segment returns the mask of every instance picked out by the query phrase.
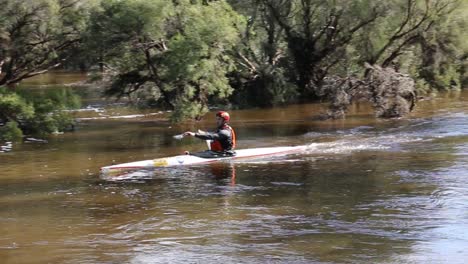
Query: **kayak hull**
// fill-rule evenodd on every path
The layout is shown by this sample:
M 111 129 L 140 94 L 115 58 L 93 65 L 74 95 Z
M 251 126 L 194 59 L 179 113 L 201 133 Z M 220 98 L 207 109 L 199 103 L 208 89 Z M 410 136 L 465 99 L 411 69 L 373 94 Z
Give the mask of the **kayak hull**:
M 100 168 L 101 174 L 110 175 L 117 175 L 123 172 L 131 170 L 152 170 L 156 168 L 160 168 L 180 166 L 186 166 L 231 160 L 247 159 L 254 158 L 272 156 L 284 155 L 296 153 L 306 150 L 307 146 L 288 146 L 284 147 L 279 147 L 257 148 L 236 150 L 236 156 L 226 156 L 210 158 L 204 158 L 193 155 L 180 155 L 168 157 L 139 161 L 107 166 Z

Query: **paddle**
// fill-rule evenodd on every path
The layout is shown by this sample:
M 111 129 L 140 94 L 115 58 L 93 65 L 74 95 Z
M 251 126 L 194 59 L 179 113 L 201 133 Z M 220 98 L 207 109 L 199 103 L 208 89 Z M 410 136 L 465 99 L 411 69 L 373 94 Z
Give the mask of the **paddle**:
M 174 135 L 173 138 L 179 140 L 180 140 L 184 138 L 184 134 L 180 134 L 178 135 Z
M 179 135 L 174 135 L 173 138 L 177 140 L 180 140 L 184 138 L 186 136 L 183 134 L 177 134 Z M 207 146 L 210 151 L 211 148 L 211 140 L 206 140 Z M 200 134 L 204 134 L 207 132 L 200 130 L 198 130 L 198 133 Z

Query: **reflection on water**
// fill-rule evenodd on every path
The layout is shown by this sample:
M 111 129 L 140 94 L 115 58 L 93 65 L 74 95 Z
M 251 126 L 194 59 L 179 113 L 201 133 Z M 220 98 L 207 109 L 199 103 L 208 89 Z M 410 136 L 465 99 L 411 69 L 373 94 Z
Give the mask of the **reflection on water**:
M 126 179 L 99 179 L 99 167 L 111 164 L 176 155 L 186 150 L 195 151 L 205 147 L 203 142 L 190 139 L 174 140 L 172 136 L 184 131 L 213 126 L 212 119 L 192 124 L 171 125 L 160 116 L 147 116 L 128 119 L 92 119 L 80 121 L 76 132 L 50 136 L 46 142 L 31 142 L 13 145 L 13 151 L 0 153 L 0 258 L 3 263 L 301 263 L 463 263 L 468 261 L 467 211 L 468 185 L 466 178 L 468 167 L 468 92 L 463 92 L 455 96 L 419 103 L 417 110 L 410 118 L 391 120 L 376 120 L 364 106 L 355 106 L 347 120 L 331 121 L 317 121 L 312 117 L 324 108 L 320 105 L 300 105 L 276 109 L 233 111 L 233 124 L 239 134 L 239 148 L 312 144 L 307 152 L 296 155 L 149 171 L 137 171 Z M 130 111 L 114 105 L 115 115 Z
M 68 85 L 80 82 L 86 80 L 88 74 L 79 72 L 55 71 L 51 71 L 44 74 L 38 75 L 31 78 L 25 79 L 21 84 L 26 86 L 49 85 L 64 85 L 62 84 Z

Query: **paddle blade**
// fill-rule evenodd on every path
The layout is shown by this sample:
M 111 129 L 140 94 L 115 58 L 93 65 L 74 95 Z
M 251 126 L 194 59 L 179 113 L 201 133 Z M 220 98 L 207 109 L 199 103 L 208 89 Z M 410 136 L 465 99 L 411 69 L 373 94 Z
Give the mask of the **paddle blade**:
M 185 136 L 182 134 L 178 134 L 180 135 L 174 135 L 173 138 L 179 140 L 180 140 Z

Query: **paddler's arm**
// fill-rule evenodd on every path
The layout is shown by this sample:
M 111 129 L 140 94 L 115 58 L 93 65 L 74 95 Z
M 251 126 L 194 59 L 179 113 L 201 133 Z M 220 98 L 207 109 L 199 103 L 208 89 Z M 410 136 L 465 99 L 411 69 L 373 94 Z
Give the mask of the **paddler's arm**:
M 191 136 L 204 140 L 217 140 L 225 138 L 229 136 L 225 134 L 223 129 L 222 131 L 221 131 L 217 133 L 207 133 L 209 132 L 197 133 L 191 132 L 189 131 L 184 133 L 184 136 Z

